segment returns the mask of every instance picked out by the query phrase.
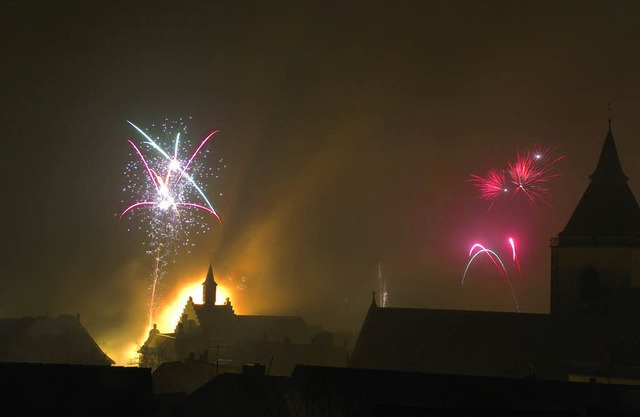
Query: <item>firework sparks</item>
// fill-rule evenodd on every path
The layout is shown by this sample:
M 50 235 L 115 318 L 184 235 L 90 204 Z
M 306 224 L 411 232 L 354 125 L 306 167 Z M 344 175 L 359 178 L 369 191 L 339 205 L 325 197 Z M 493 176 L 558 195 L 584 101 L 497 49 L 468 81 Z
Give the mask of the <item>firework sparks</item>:
M 486 253 L 500 273 L 504 280 L 508 279 L 506 267 L 498 255 L 492 250 L 486 248 L 482 245 L 478 243 L 474 243 L 469 252 L 470 258 L 465 269 L 462 279 L 462 284 L 464 284 L 464 281 L 469 268 L 473 262 L 476 257 L 482 253 Z
M 469 182 L 472 182 L 479 190 L 481 198 L 483 199 L 492 201 L 490 208 L 501 195 L 509 191 L 509 186 L 506 175 L 503 171 L 492 169 L 490 169 L 484 177 L 474 174 L 472 174 Z
M 380 299 L 379 301 L 380 307 L 387 307 L 388 295 L 387 289 L 386 282 L 383 278 L 382 274 L 382 270 L 380 262 L 378 262 L 378 276 L 380 295 Z
M 507 286 L 510 290 L 515 306 L 517 312 L 520 311 L 518 302 L 516 297 L 515 292 L 508 275 L 507 270 L 502 260 L 496 252 L 483 246 L 481 243 L 474 243 L 470 249 L 469 254 L 470 258 L 465 268 L 462 278 L 461 285 L 463 285 L 468 271 L 473 262 L 480 254 L 485 253 L 496 267 L 500 273 L 502 278 Z
M 211 176 L 213 169 L 205 167 L 204 161 L 207 154 L 205 146 L 219 130 L 209 133 L 193 151 L 188 150 L 188 142 L 181 139 L 181 135 L 187 136 L 187 126 L 180 120 L 176 122 L 168 122 L 161 125 L 164 140 L 157 136 L 155 140 L 146 132 L 131 122 L 127 122 L 140 133 L 144 139 L 141 145 L 137 145 L 132 140 L 128 141 L 134 152 L 134 159 L 130 161 L 125 173 L 129 179 L 124 190 L 128 195 L 129 205 L 118 215 L 121 220 L 126 214 L 133 220 L 140 220 L 138 229 L 148 232 L 147 253 L 154 257 L 154 267 L 149 308 L 149 327 L 151 327 L 157 294 L 157 287 L 163 276 L 170 255 L 183 247 L 192 245 L 190 235 L 193 229 L 198 234 L 206 232 L 212 216 L 221 224 L 221 220 L 205 193 L 203 184 L 199 182 Z M 140 150 L 143 146 L 147 153 Z
M 518 269 L 520 272 L 520 265 L 517 254 L 515 246 L 514 238 L 510 237 L 508 239 L 510 246 L 512 250 L 512 259 L 514 263 L 516 263 Z
M 491 201 L 490 209 L 498 198 L 503 195 L 508 193 L 523 194 L 530 204 L 535 205 L 539 202 L 550 205 L 542 196 L 548 192 L 547 184 L 549 180 L 559 175 L 555 170 L 556 164 L 565 156 L 553 157 L 556 148 L 536 145 L 524 152 L 517 151 L 515 160 L 507 162 L 508 168 L 503 170 L 490 169 L 485 176 L 471 174 L 468 182 L 476 186 L 482 199 Z

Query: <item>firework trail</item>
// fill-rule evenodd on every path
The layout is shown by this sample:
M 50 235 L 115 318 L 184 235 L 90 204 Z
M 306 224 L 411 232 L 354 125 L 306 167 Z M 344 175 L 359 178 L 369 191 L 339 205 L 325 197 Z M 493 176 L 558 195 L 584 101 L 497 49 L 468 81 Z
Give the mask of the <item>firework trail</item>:
M 132 122 L 128 122 L 145 139 L 140 146 L 131 140 L 127 141 L 133 149 L 134 160 L 130 161 L 125 172 L 129 180 L 124 190 L 128 195 L 129 204 L 119 215 L 120 220 L 127 214 L 131 220 L 139 220 L 138 229 L 148 233 L 147 254 L 154 256 L 154 268 L 151 286 L 151 296 L 149 306 L 149 327 L 152 326 L 158 284 L 162 280 L 169 257 L 183 247 L 193 246 L 189 236 L 194 229 L 197 234 L 206 233 L 211 216 L 221 223 L 220 219 L 204 191 L 204 185 L 195 178 L 202 180 L 213 175 L 212 168 L 205 167 L 204 162 L 207 152 L 205 146 L 218 131 L 214 131 L 207 135 L 194 150 L 189 150 L 186 142 L 181 140 L 181 135 L 187 135 L 187 126 L 181 120 L 174 122 L 168 122 L 161 125 L 164 140 L 159 137 L 155 139 Z M 146 154 L 140 149 L 144 146 Z
M 499 271 L 503 280 L 510 290 L 515 306 L 517 312 L 520 311 L 514 288 L 511 284 L 505 265 L 497 253 L 490 249 L 486 248 L 482 245 L 478 243 L 474 243 L 469 252 L 470 259 L 467 264 L 462 277 L 461 285 L 463 285 L 465 278 L 470 267 L 476 257 L 483 253 L 487 254 L 487 255 Z
M 385 307 L 387 306 L 388 294 L 386 286 L 386 282 L 383 278 L 382 276 L 381 265 L 379 261 L 378 263 L 378 276 L 380 295 L 380 305 L 381 307 Z
M 491 169 L 483 176 L 472 173 L 468 181 L 478 189 L 481 199 L 491 201 L 489 210 L 499 197 L 507 193 L 522 194 L 532 206 L 540 202 L 551 206 L 542 196 L 548 192 L 547 184 L 549 180 L 559 175 L 554 171 L 556 164 L 565 156 L 553 157 L 556 147 L 547 147 L 536 145 L 524 152 L 517 151 L 515 160 L 508 161 L 506 170 Z
M 519 272 L 520 270 L 520 265 L 517 254 L 516 250 L 515 245 L 514 239 L 511 237 L 509 237 L 508 240 L 512 250 L 512 261 L 516 263 L 518 270 Z
M 471 248 L 469 252 L 470 258 L 464 271 L 461 284 L 464 284 L 464 281 L 469 268 L 473 262 L 476 257 L 482 253 L 486 253 L 494 265 L 500 273 L 503 280 L 507 281 L 507 272 L 506 268 L 504 264 L 498 255 L 492 250 L 486 248 L 482 245 L 476 242 Z

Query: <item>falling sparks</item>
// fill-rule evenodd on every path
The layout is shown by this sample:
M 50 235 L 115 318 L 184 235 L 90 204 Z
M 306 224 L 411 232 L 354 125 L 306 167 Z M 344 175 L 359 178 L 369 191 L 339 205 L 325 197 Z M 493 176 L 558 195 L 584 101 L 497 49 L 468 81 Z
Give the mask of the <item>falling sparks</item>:
M 487 254 L 489 258 L 500 273 L 502 277 L 505 281 L 508 281 L 508 277 L 506 269 L 500 257 L 492 250 L 486 248 L 482 245 L 478 243 L 474 243 L 469 252 L 470 258 L 465 269 L 462 279 L 462 284 L 464 284 L 464 281 L 469 268 L 477 256 L 483 253 Z
M 511 293 L 517 313 L 520 311 L 519 304 L 516 297 L 515 292 L 510 280 L 506 267 L 502 260 L 496 252 L 486 247 L 479 243 L 474 243 L 469 251 L 469 256 L 470 258 L 465 268 L 462 278 L 461 285 L 464 285 L 465 279 L 471 265 L 478 256 L 485 253 L 499 272 L 503 280 L 509 289 Z M 517 259 L 515 252 L 515 246 L 511 237 L 509 241 L 512 246 L 514 255 L 514 259 Z
M 123 191 L 127 194 L 128 205 L 119 215 L 120 220 L 127 215 L 131 221 L 138 220 L 138 230 L 148 233 L 147 252 L 154 260 L 154 271 L 150 290 L 151 294 L 149 306 L 149 328 L 152 324 L 158 285 L 164 276 L 170 256 L 183 247 L 193 246 L 190 237 L 191 233 L 201 234 L 209 230 L 209 224 L 212 218 L 221 224 L 221 220 L 206 194 L 204 180 L 218 174 L 204 164 L 208 152 L 206 147 L 218 130 L 213 131 L 206 135 L 196 148 L 191 150 L 185 138 L 188 134 L 187 125 L 180 119 L 174 122 L 166 122 L 161 125 L 161 137 L 152 138 L 151 134 L 129 121 L 129 123 L 144 139 L 140 145 L 131 140 L 127 141 L 133 150 L 133 160 L 128 163 L 125 173 L 129 181 Z

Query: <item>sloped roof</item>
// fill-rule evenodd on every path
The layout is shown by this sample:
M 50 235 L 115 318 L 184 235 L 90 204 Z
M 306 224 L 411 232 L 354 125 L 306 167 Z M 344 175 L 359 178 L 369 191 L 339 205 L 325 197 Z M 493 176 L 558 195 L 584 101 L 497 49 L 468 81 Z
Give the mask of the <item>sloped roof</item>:
M 527 377 L 530 373 L 549 378 L 560 377 L 558 370 L 562 361 L 560 357 L 562 353 L 557 347 L 557 337 L 550 315 L 542 314 L 400 308 L 381 308 L 372 306 L 367 314 L 352 354 L 350 367 L 470 375 Z
M 5 318 L 0 319 L 0 362 L 19 362 L 65 364 L 106 365 L 112 365 L 116 363 L 104 353 L 84 327 L 77 316 L 67 315 L 61 315 L 57 317 L 39 317 Z
M 292 400 L 288 398 L 291 381 L 289 377 L 261 376 L 246 374 L 234 374 L 229 373 L 219 375 L 180 401 L 173 416 L 186 416 L 207 415 L 240 417 L 247 416 L 257 417 L 280 416 L 285 417 L 291 415 L 288 404 Z
M 640 207 L 628 184 L 628 178 L 623 172 L 613 135 L 609 127 L 596 168 L 590 177 L 590 182 L 575 210 L 562 232 L 558 235 L 560 239 L 567 238 L 629 237 L 637 234 L 640 230 Z
M 193 308 L 197 316 L 197 322 L 204 327 L 219 326 L 224 320 L 228 321 L 234 316 L 232 306 L 225 304 L 221 305 L 201 304 L 193 304 Z
M 303 396 L 304 408 L 321 415 L 364 416 L 530 416 L 581 416 L 588 415 L 627 416 L 636 415 L 640 409 L 640 387 L 614 384 L 593 384 L 554 380 L 506 378 L 463 375 L 448 375 L 410 372 L 298 365 L 291 376 L 292 387 Z
M 160 332 L 154 334 L 150 334 L 144 344 L 144 347 L 156 349 L 161 349 L 164 347 L 173 346 L 175 339 L 175 333 L 158 333 Z
M 205 280 L 202 284 L 203 285 L 212 285 L 217 286 L 217 283 L 214 278 L 212 266 L 210 263 L 208 270 Z
M 155 394 L 174 393 L 182 392 L 187 395 L 211 380 L 218 374 L 218 369 L 215 364 L 193 360 L 191 361 L 175 361 L 162 363 L 153 371 L 152 376 L 154 391 Z
M 286 338 L 292 342 L 297 342 L 308 343 L 310 339 L 309 331 L 303 318 L 299 316 L 283 316 L 261 315 L 239 315 L 235 317 L 236 323 L 236 336 L 237 340 L 260 340 L 266 337 L 270 340 L 277 340 L 282 341 Z
M 238 342 L 249 340 L 289 341 L 296 343 L 309 343 L 311 339 L 310 331 L 302 317 L 298 316 L 252 315 L 236 315 L 231 304 L 216 305 L 206 304 L 195 304 L 190 296 L 183 313 L 180 323 L 191 320 L 206 333 L 213 334 Z

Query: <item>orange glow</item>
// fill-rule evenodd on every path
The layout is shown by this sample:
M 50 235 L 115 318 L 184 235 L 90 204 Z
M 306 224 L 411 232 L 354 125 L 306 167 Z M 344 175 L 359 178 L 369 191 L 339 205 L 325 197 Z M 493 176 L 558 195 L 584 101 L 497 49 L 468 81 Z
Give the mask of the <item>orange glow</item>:
M 185 284 L 175 292 L 173 298 L 167 301 L 161 307 L 154 321 L 159 331 L 163 333 L 169 333 L 174 332 L 189 297 L 193 298 L 194 303 L 199 304 L 203 304 L 203 278 L 198 278 L 198 280 Z M 227 289 L 218 284 L 216 292 L 216 304 L 223 304 L 226 298 L 230 296 Z
M 139 345 L 135 343 L 131 343 L 123 349 L 123 352 L 116 353 L 116 357 L 111 357 L 116 363 L 117 366 L 137 366 L 137 361 Z

